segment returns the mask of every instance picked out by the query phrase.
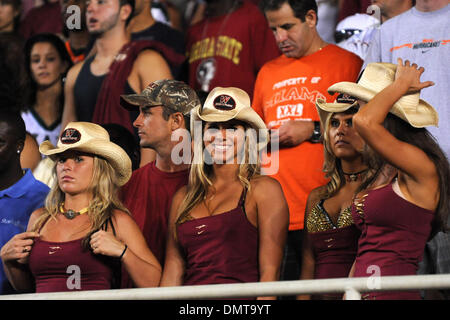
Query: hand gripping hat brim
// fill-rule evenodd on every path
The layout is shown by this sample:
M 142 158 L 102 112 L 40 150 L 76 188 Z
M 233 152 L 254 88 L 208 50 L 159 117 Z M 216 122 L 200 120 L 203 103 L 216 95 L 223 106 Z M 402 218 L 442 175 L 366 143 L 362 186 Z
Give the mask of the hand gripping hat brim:
M 257 130 L 259 135 L 258 150 L 263 149 L 267 144 L 269 140 L 269 134 L 266 125 L 259 115 L 251 108 L 250 99 L 247 93 L 241 89 L 232 87 L 227 88 L 217 87 L 211 91 L 206 99 L 203 107 L 199 106 L 192 110 L 191 115 L 191 131 L 194 127 L 195 120 L 202 120 L 206 122 L 225 122 L 233 119 L 242 121 L 248 124 L 253 128 Z
M 108 161 L 115 170 L 118 180 L 118 185 L 122 186 L 128 181 L 132 173 L 132 164 L 130 159 L 126 152 L 118 145 L 110 141 L 108 132 L 102 127 L 96 124 L 85 122 L 70 122 L 65 128 L 59 139 L 56 148 L 49 140 L 45 141 L 40 145 L 39 149 L 42 154 L 49 156 L 52 160 L 56 159 L 57 155 L 69 150 L 74 150 L 89 153 L 103 158 Z
M 370 101 L 374 96 L 394 81 L 397 65 L 389 63 L 369 63 L 359 79 L 358 83 L 346 82 L 341 82 L 334 84 L 327 89 L 330 94 L 338 93 L 348 94 L 366 102 Z M 439 117 L 437 111 L 427 102 L 419 98 L 419 92 L 415 93 L 407 94 L 400 98 L 393 106 L 390 111 L 393 114 L 407 122 L 412 126 L 418 128 L 429 126 L 438 126 Z

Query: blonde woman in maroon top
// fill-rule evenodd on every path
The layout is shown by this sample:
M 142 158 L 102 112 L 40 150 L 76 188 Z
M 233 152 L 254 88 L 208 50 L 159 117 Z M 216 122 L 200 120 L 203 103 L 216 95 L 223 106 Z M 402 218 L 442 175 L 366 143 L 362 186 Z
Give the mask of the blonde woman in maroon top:
M 268 137 L 267 130 L 263 122 L 250 106 L 250 99 L 243 90 L 236 88 L 223 88 L 217 87 L 209 94 L 203 107 L 195 108 L 191 113 L 191 131 L 193 135 L 194 157 L 188 184 L 175 194 L 172 204 L 169 223 L 169 237 L 161 286 L 190 285 L 274 281 L 278 280 L 286 235 L 288 230 L 288 208 L 281 187 L 277 181 L 267 176 L 261 176 L 258 151 L 266 145 Z M 259 140 L 253 133 L 259 129 Z
M 7 277 L 15 289 L 20 292 L 55 292 L 60 291 L 109 289 L 113 287 L 114 271 L 120 274 L 120 261 L 137 287 L 158 286 L 162 268 L 148 247 L 139 228 L 119 200 L 117 193 L 118 187 L 126 183 L 131 175 L 131 161 L 125 151 L 110 141 L 107 131 L 97 124 L 83 122 L 72 122 L 67 125 L 55 147 L 47 140 L 40 145 L 40 152 L 55 160 L 55 183 L 46 200 L 45 207 L 34 211 L 29 222 L 27 232 L 16 235 L 0 250 Z

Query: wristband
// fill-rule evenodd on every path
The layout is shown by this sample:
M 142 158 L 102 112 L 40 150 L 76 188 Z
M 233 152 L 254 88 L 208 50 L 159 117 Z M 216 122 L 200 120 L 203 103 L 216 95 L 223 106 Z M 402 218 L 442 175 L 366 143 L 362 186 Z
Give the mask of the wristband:
M 125 247 L 122 253 L 119 257 L 119 260 L 121 260 L 125 253 L 128 247 L 125 243 Z
M 321 138 L 320 123 L 319 121 L 314 121 L 314 129 L 312 134 L 309 140 L 312 143 L 317 143 L 321 142 Z

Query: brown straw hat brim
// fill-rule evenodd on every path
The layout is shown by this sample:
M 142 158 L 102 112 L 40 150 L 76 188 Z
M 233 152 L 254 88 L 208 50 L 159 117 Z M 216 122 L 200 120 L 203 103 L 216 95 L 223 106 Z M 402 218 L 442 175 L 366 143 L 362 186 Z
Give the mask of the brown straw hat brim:
M 132 172 L 132 166 L 130 158 L 122 148 L 112 142 L 99 139 L 90 139 L 90 140 L 80 144 L 74 145 L 65 145 L 61 147 L 56 147 L 49 141 L 45 141 L 40 145 L 39 149 L 41 153 L 48 156 L 53 160 L 55 160 L 57 155 L 69 150 L 74 150 L 93 154 L 107 160 L 115 170 L 118 177 L 118 182 L 119 186 L 123 185 L 130 179 Z

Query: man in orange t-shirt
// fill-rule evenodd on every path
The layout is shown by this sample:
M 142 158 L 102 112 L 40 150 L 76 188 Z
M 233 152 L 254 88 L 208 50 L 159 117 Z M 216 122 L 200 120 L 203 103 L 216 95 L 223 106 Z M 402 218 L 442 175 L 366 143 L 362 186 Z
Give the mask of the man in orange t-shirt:
M 320 141 L 320 122 L 315 106 L 316 98 L 322 98 L 329 102 L 335 101 L 333 97 L 327 93 L 327 87 L 339 81 L 356 81 L 362 62 L 360 58 L 354 54 L 322 40 L 316 31 L 317 17 L 317 6 L 315 0 L 299 0 L 294 2 L 285 0 L 263 0 L 262 4 L 268 23 L 283 54 L 279 57 L 266 63 L 261 69 L 256 80 L 252 106 L 265 122 L 269 129 L 279 129 L 271 132 L 272 143 L 277 139 L 279 143 L 279 151 L 273 149 L 269 159 L 279 159 L 278 171 L 272 175 L 281 183 L 289 205 L 290 217 L 289 231 L 281 275 L 282 280 L 299 279 L 301 264 L 301 251 L 304 223 L 304 215 L 307 197 L 311 190 L 326 183 L 322 169 L 323 163 L 323 147 Z M 291 7 L 290 2 L 295 3 L 295 8 Z

